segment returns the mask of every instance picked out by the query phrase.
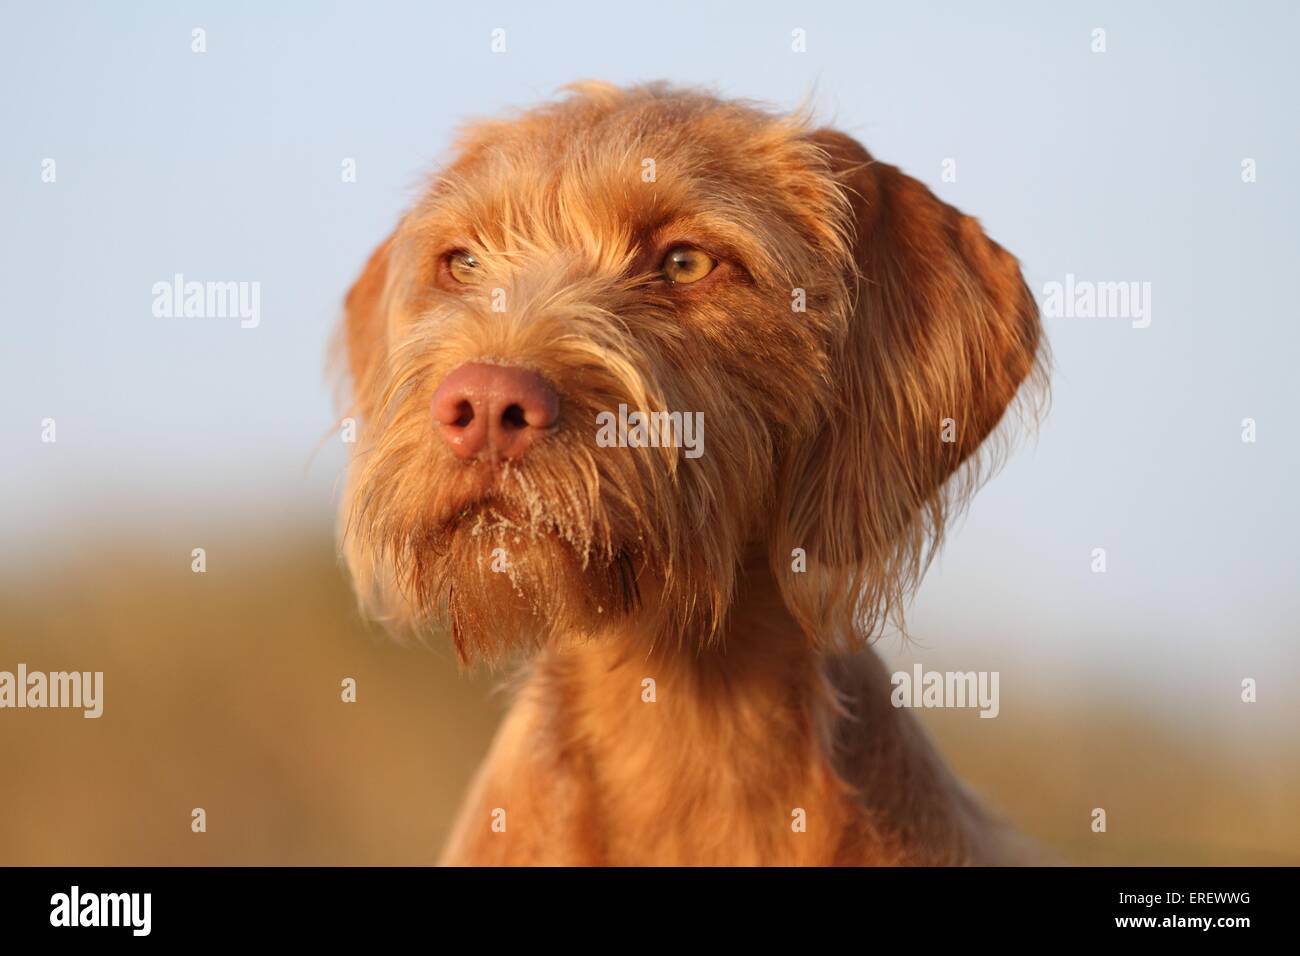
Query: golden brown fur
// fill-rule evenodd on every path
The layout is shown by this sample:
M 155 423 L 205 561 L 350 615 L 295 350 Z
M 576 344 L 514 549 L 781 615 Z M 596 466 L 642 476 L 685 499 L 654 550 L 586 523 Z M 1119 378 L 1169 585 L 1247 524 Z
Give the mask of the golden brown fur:
M 951 514 L 978 481 L 980 450 L 1039 363 L 1039 316 L 1015 261 L 967 218 L 842 134 L 740 103 L 657 85 L 626 90 L 586 83 L 555 104 L 467 130 L 448 165 L 373 257 L 349 295 L 342 336 L 361 433 L 344 502 L 343 547 L 364 607 L 399 628 L 448 628 L 462 660 L 490 662 L 531 651 L 516 702 L 473 789 L 445 859 L 453 863 L 954 863 L 1003 861 L 1017 846 L 951 778 L 910 715 L 889 706 L 889 679 L 865 643 L 900 614 Z M 487 469 L 459 461 L 440 445 L 430 421 L 430 396 L 450 371 L 467 362 L 522 366 L 545 377 L 561 398 L 560 423 L 524 458 Z M 619 408 L 703 412 L 706 453 L 688 461 L 677 448 L 598 447 L 595 415 Z M 686 242 L 710 250 L 721 265 L 697 286 L 668 287 L 654 276 L 665 247 Z M 483 287 L 459 290 L 440 280 L 439 264 L 452 249 L 472 250 L 485 272 Z M 490 567 L 495 548 L 510 555 L 507 574 Z M 805 549 L 807 571 L 792 571 L 792 550 Z M 506 832 L 491 829 L 495 809 L 506 810 Z M 806 812 L 806 833 L 791 829 L 794 810 Z M 656 701 L 643 701 L 644 679 L 655 680 Z M 792 311 L 795 289 L 806 293 L 806 311 Z M 952 419 L 956 440 L 941 440 L 944 419 Z

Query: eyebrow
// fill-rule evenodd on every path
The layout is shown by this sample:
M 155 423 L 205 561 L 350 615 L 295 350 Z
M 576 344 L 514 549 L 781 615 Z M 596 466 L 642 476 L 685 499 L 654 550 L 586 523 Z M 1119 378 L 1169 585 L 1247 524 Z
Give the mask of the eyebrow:
M 647 237 L 642 245 L 643 255 L 637 258 L 650 257 L 667 252 L 673 245 L 690 245 L 695 246 L 719 258 L 728 260 L 747 270 L 749 257 L 744 250 L 752 245 L 745 232 L 738 227 L 729 228 L 725 223 L 721 224 L 714 218 L 706 218 L 695 214 L 667 216 L 642 233 Z

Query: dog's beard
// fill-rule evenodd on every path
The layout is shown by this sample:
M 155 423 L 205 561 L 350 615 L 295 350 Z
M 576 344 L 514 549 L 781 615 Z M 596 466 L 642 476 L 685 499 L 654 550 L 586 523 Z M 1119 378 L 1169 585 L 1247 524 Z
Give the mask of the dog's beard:
M 720 632 L 732 594 L 745 531 L 739 515 L 723 513 L 727 502 L 743 501 L 742 468 L 725 477 L 713 460 L 672 473 L 665 461 L 676 449 L 595 447 L 573 432 L 552 435 L 522 462 L 495 467 L 451 462 L 432 447 L 432 430 L 414 418 L 413 425 L 386 428 L 377 444 L 358 454 L 344 527 L 344 548 L 364 610 L 399 631 L 446 631 L 463 661 L 493 663 L 514 652 L 532 650 L 558 637 L 580 640 L 630 626 L 651 642 L 713 641 Z
M 346 548 L 364 605 L 375 616 L 403 628 L 447 630 L 462 661 L 494 661 L 509 653 L 542 645 L 557 635 L 591 636 L 617 624 L 642 607 L 642 590 L 663 578 L 655 533 L 626 497 L 603 501 L 600 487 L 618 486 L 576 442 L 562 451 L 553 449 L 545 460 L 506 465 L 500 468 L 426 463 L 422 456 L 376 451 L 373 466 L 362 471 L 347 521 Z
M 435 592 L 421 596 L 423 606 L 436 606 L 448 625 L 453 643 L 461 659 L 496 659 L 506 652 L 541 645 L 560 633 L 575 636 L 592 635 L 624 618 L 640 605 L 639 576 L 647 571 L 643 557 L 621 548 L 590 547 L 572 540 L 558 526 L 532 523 L 520 510 L 496 499 L 475 505 L 428 543 L 434 563 L 426 580 Z

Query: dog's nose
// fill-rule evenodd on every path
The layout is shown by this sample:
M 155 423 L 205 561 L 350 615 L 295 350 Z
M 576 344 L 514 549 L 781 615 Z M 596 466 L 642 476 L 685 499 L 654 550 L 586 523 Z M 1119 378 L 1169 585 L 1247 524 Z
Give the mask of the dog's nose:
M 432 401 L 435 426 L 453 453 L 462 460 L 487 458 L 493 461 L 516 459 L 522 456 L 537 437 L 554 425 L 558 415 L 559 398 L 552 386 L 537 373 L 515 367 L 470 363 L 453 369 L 436 389 Z

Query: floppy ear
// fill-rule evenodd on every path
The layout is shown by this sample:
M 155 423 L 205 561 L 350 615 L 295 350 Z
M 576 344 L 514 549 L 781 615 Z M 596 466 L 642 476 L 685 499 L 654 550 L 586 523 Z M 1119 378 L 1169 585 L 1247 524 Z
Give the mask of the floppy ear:
M 359 602 L 371 618 L 393 623 L 410 619 L 410 609 L 391 581 L 391 574 L 349 530 L 354 484 L 358 479 L 359 460 L 367 453 L 387 385 L 389 324 L 395 289 L 397 231 L 377 247 L 345 298 L 344 318 L 335 332 L 332 361 L 346 372 L 348 397 L 343 415 L 360 420 L 348 475 L 348 492 L 340 498 L 339 547 L 350 571 Z
M 1017 260 L 986 236 L 976 221 L 942 202 L 923 185 L 891 166 L 878 163 L 851 137 L 827 129 L 811 134 L 846 202 L 852 239 L 848 332 L 832 358 L 838 402 L 827 413 L 818 436 L 787 459 L 779 488 L 778 526 L 771 543 L 771 556 L 786 602 L 807 633 L 816 640 L 838 642 L 873 636 L 888 620 L 899 622 L 903 602 L 922 575 L 952 509 L 961 505 L 980 478 L 976 451 L 995 428 L 1025 379 L 1039 367 L 1040 328 L 1037 307 L 1022 277 Z M 792 548 L 806 549 L 806 573 L 790 573 Z
M 373 253 L 364 269 L 346 296 L 344 319 L 338 333 L 336 349 L 341 350 L 350 385 L 350 413 L 360 416 L 363 421 L 371 422 L 377 409 L 383 383 L 387 346 L 387 311 L 385 304 L 391 254 L 396 236 L 390 236 Z

